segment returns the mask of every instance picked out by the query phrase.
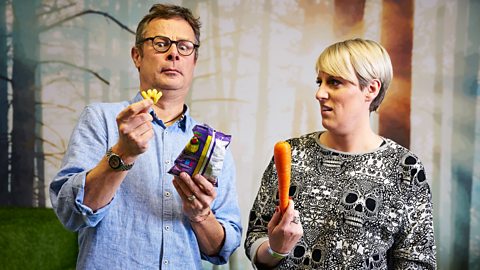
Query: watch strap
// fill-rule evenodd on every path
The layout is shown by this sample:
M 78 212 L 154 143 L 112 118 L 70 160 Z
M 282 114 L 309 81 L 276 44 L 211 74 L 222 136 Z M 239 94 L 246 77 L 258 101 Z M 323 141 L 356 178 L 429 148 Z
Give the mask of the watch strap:
M 118 157 L 120 161 L 120 165 L 119 167 L 115 169 L 110 166 L 112 169 L 119 171 L 127 171 L 131 169 L 133 167 L 134 163 L 129 164 L 125 164 L 123 160 L 119 155 L 113 152 L 112 147 L 110 147 L 106 153 L 107 161 L 111 158 L 110 157 L 114 155 Z
M 118 170 L 123 171 L 127 171 L 131 169 L 133 167 L 134 163 L 130 164 L 121 164 L 121 165 L 118 169 Z

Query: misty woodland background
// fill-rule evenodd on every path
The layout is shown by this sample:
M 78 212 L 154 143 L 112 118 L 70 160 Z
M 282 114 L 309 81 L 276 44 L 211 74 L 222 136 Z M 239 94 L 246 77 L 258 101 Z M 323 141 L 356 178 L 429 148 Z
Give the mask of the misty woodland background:
M 435 224 L 439 269 L 480 269 L 480 101 L 479 97 L 480 1 L 476 0 L 255 0 L 237 0 L 225 1 L 200 0 L 196 1 L 168 1 L 191 8 L 203 23 L 196 75 L 188 100 L 193 116 L 233 136 L 232 148 L 237 164 L 237 183 L 244 228 L 263 172 L 271 157 L 275 141 L 322 129 L 318 103 L 315 99 L 315 61 L 320 52 L 331 43 L 351 37 L 362 37 L 380 41 L 392 55 L 395 80 L 379 113 L 372 116 L 372 122 L 381 135 L 394 139 L 419 155 L 426 167 L 433 194 Z M 84 106 L 88 103 L 131 99 L 138 88 L 138 75 L 130 57 L 136 25 L 153 3 L 163 1 L 53 0 L 2 0 L 0 4 L 0 206 L 15 207 L 49 207 L 48 186 L 60 164 L 71 132 Z M 249 265 L 242 246 L 232 258 L 230 264 L 216 269 L 248 269 Z

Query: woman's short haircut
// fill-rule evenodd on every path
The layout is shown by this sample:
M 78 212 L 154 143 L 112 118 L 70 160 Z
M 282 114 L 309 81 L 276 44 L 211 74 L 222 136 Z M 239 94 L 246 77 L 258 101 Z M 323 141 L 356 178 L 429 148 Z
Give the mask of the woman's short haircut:
M 319 57 L 316 64 L 316 69 L 317 73 L 322 72 L 326 73 L 332 76 L 340 77 L 353 83 L 358 80 L 361 89 L 366 88 L 372 79 L 378 79 L 381 83 L 381 87 L 377 96 L 370 105 L 370 111 L 376 111 L 383 100 L 386 92 L 391 82 L 393 75 L 393 70 L 390 57 L 385 48 L 375 41 L 357 38 L 336 43 L 326 48 Z

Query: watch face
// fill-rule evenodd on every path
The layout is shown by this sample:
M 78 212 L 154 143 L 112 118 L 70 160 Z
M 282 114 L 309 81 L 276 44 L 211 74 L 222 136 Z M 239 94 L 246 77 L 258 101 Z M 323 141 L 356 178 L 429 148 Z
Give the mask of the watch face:
M 109 159 L 109 163 L 110 167 L 114 169 L 118 169 L 121 165 L 121 161 L 120 157 L 116 155 L 111 155 Z

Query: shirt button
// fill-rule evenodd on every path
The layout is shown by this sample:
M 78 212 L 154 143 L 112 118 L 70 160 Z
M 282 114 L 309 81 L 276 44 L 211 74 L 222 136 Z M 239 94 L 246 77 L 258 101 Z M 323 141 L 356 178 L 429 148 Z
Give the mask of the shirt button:
M 167 191 L 165 193 L 165 197 L 170 197 L 171 193 Z
M 164 227 L 166 231 L 169 231 L 170 227 L 168 225 Z
M 170 160 L 165 160 L 165 164 L 168 164 L 166 165 L 170 164 Z
M 170 262 L 168 260 L 164 260 L 163 262 L 164 264 L 168 264 Z

